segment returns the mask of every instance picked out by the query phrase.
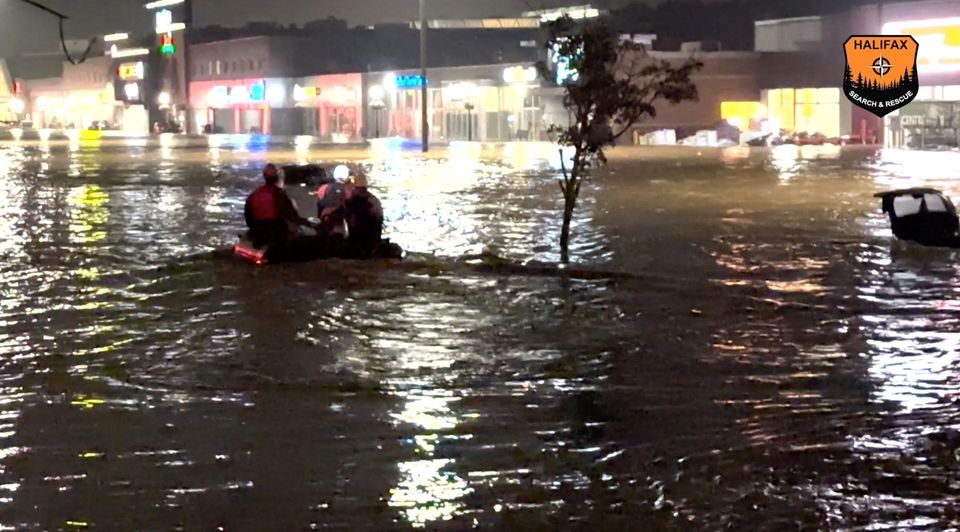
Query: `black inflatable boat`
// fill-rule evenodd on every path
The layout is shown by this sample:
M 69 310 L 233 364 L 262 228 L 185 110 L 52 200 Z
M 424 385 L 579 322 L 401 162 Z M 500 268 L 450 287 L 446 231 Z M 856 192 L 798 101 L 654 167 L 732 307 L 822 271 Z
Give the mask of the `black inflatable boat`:
M 334 258 L 356 260 L 387 259 L 402 259 L 405 251 L 399 246 L 388 239 L 384 239 L 372 249 L 360 249 L 349 241 L 337 241 L 319 237 L 302 237 L 281 248 L 257 247 L 248 237 L 246 233 L 241 233 L 232 249 L 232 255 L 241 260 L 258 265 L 295 262 L 306 262 Z

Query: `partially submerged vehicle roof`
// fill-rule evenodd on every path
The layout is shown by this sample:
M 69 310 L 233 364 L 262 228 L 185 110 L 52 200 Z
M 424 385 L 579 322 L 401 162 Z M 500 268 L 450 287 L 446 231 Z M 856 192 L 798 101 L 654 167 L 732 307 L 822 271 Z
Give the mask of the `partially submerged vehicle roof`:
M 874 197 L 881 198 L 893 196 L 921 196 L 925 194 L 934 194 L 944 196 L 942 191 L 930 188 L 917 187 L 913 188 L 901 189 L 891 191 L 881 192 L 874 194 Z

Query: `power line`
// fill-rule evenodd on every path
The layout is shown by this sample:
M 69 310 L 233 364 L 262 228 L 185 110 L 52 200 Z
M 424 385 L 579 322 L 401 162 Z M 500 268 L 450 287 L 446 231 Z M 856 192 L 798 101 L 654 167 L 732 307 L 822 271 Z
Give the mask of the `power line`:
M 68 16 L 53 9 L 43 5 L 33 0 L 20 0 L 23 2 L 57 17 L 59 21 L 59 34 L 62 50 L 67 60 L 74 65 L 80 64 L 86 60 L 96 41 L 96 37 L 90 39 L 86 49 L 80 58 L 76 60 L 72 57 L 67 48 L 64 33 L 64 21 L 69 19 Z
M 69 17 L 50 8 L 38 3 L 33 0 L 20 0 L 35 7 L 42 10 L 54 15 L 63 20 L 69 19 Z

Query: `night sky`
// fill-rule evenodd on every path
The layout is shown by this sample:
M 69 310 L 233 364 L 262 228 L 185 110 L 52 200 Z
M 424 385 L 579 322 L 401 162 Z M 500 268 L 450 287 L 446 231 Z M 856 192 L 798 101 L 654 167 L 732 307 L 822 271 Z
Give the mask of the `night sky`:
M 346 19 L 355 24 L 414 21 L 418 16 L 418 0 L 195 0 L 195 16 L 197 25 L 242 26 L 252 20 L 297 23 L 330 16 Z M 72 17 L 67 26 L 67 38 L 86 38 L 93 35 L 121 31 L 142 31 L 148 28 L 149 20 L 142 5 L 146 0 L 38 0 L 43 3 Z M 53 52 L 59 48 L 56 19 L 17 0 L 0 0 L 0 57 L 30 53 Z M 517 16 L 522 11 L 560 5 L 580 5 L 591 3 L 595 6 L 619 5 L 629 0 L 436 0 L 427 0 L 429 18 L 447 18 L 493 16 Z M 651 3 L 655 0 L 642 0 Z

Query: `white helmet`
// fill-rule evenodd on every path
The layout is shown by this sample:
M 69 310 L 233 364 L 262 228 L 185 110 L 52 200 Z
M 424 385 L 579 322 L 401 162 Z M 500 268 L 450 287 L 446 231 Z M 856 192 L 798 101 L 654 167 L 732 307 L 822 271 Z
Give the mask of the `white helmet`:
M 333 178 L 338 181 L 344 181 L 349 178 L 350 172 L 349 168 L 345 165 L 338 165 L 333 172 Z

